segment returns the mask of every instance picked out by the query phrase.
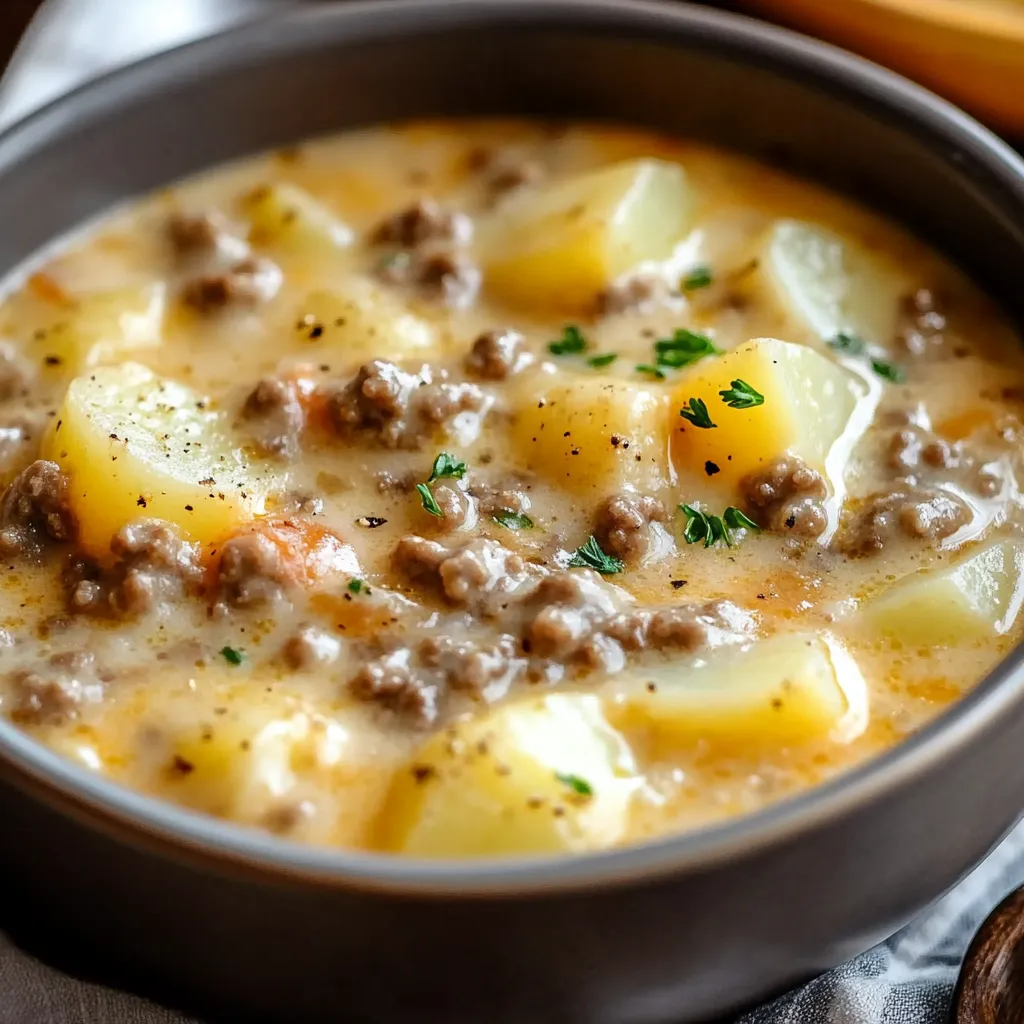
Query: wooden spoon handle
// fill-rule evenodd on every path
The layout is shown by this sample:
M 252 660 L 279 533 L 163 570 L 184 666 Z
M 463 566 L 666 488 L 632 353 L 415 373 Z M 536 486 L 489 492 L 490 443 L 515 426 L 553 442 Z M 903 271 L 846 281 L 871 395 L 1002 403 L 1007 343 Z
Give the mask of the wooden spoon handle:
M 985 920 L 968 948 L 961 970 L 953 1002 L 953 1024 L 1022 1024 L 1024 1020 L 1024 886 L 1010 893 Z

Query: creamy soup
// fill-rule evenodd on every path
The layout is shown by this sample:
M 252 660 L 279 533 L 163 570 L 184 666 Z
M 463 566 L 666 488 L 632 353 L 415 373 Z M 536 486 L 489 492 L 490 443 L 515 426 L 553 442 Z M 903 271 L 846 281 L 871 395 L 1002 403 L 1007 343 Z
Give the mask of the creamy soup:
M 1024 370 L 1018 337 L 976 288 L 924 246 L 853 203 L 734 155 L 636 130 L 489 121 L 410 124 L 352 132 L 221 169 L 121 209 L 39 259 L 9 284 L 0 312 L 3 601 L 0 712 L 88 770 L 169 801 L 298 840 L 421 856 L 488 856 L 604 849 L 749 813 L 822 781 L 903 739 L 974 685 L 1017 641 L 1023 547 L 1019 488 Z

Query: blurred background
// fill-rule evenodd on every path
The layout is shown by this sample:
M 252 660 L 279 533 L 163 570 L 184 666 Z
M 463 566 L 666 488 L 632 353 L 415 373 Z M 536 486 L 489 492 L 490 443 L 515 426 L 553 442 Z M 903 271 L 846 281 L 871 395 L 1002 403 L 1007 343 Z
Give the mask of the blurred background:
M 1024 140 L 1024 0 L 694 0 L 776 20 L 864 54 L 938 91 L 1005 134 Z M 317 2 L 321 0 L 0 0 L 0 68 L 8 69 L 0 86 L 0 118 L 8 121 L 98 71 L 281 6 Z

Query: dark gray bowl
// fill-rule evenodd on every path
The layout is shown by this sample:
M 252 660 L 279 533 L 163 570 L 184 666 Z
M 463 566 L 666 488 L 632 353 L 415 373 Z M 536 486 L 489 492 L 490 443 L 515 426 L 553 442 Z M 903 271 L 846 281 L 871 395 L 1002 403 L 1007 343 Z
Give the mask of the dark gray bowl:
M 1007 830 L 1024 807 L 1024 674 L 1015 652 L 974 693 L 908 743 L 832 784 L 727 826 L 606 855 L 501 864 L 433 864 L 298 847 L 144 799 L 88 775 L 0 723 L 0 885 L 5 925 L 31 944 L 58 935 L 80 969 L 97 970 L 175 1001 L 249 1020 L 472 1022 L 680 1024 L 727 1011 L 836 964 L 891 933 L 958 880 Z M 223 160 L 355 124 L 424 115 L 515 114 L 634 121 L 744 150 L 856 195 L 897 217 L 963 265 L 1020 320 L 1024 305 L 1024 167 L 1014 154 L 967 117 L 897 77 L 831 48 L 743 19 L 683 7 L 582 0 L 377 0 L 285 14 L 152 59 L 80 90 L 0 137 L 0 272 L 102 208 Z

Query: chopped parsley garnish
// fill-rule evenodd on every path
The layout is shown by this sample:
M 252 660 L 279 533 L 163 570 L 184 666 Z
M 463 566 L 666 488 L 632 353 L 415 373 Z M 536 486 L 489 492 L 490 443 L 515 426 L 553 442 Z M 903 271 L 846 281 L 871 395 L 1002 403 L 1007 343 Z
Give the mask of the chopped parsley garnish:
M 556 772 L 555 777 L 557 780 L 572 790 L 576 794 L 580 796 L 589 797 L 593 795 L 593 787 L 588 781 L 575 774 L 561 773 Z
M 738 508 L 731 506 L 726 509 L 722 516 L 712 515 L 687 504 L 680 504 L 679 509 L 688 517 L 683 536 L 688 544 L 702 543 L 706 549 L 721 541 L 731 548 L 734 544 L 734 539 L 731 533 L 732 529 L 749 529 L 759 533 L 759 527 Z
M 579 327 L 573 324 L 566 324 L 562 330 L 562 335 L 560 339 L 549 343 L 548 348 L 551 353 L 555 355 L 579 354 L 587 349 L 587 343 Z
M 649 364 L 637 364 L 635 367 L 635 372 L 649 374 L 658 379 L 664 379 L 666 375 L 659 367 Z
M 859 355 L 863 354 L 865 347 L 863 340 L 858 336 L 841 332 L 828 342 L 829 346 L 838 351 L 846 352 L 851 355 Z
M 701 399 L 691 398 L 680 412 L 680 416 L 698 428 L 708 429 L 718 426 L 711 421 L 706 405 Z
M 604 353 L 590 357 L 586 360 L 591 367 L 597 368 L 601 368 L 612 364 L 618 357 L 618 353 Z
M 242 651 L 238 649 L 229 646 L 225 646 L 219 652 L 230 665 L 236 666 L 241 665 L 244 659 L 244 655 Z
M 838 351 L 854 356 L 860 356 L 866 354 L 866 344 L 860 337 L 841 332 L 828 342 L 829 346 Z M 892 383 L 902 383 L 906 378 L 905 371 L 898 365 L 879 358 L 870 358 L 871 369 L 882 378 Z
M 708 356 L 720 353 L 710 338 L 703 334 L 681 328 L 676 330 L 671 338 L 659 339 L 655 341 L 656 362 L 660 366 L 674 368 L 686 367 Z
M 606 575 L 620 573 L 624 568 L 624 562 L 617 557 L 606 554 L 601 548 L 596 538 L 592 534 L 585 544 L 581 545 L 573 554 L 568 564 L 569 567 L 585 567 L 594 569 L 600 573 Z
M 760 532 L 760 527 L 755 523 L 739 509 L 733 506 L 729 506 L 723 514 L 723 519 L 727 527 L 734 529 L 742 528 Z
M 442 452 L 435 458 L 427 484 L 431 483 L 438 479 L 447 478 L 461 479 L 467 471 L 466 463 L 456 460 L 450 453 Z
M 740 379 L 732 380 L 730 388 L 718 393 L 728 407 L 738 409 L 748 409 L 765 404 L 764 396 L 755 390 L 751 385 Z
M 514 530 L 525 529 L 530 529 L 534 527 L 534 523 L 531 518 L 523 513 L 508 509 L 502 509 L 492 516 L 493 520 L 503 527 Z
M 700 265 L 691 269 L 688 273 L 684 275 L 681 281 L 681 286 L 684 291 L 691 291 L 701 289 L 710 286 L 713 281 L 713 274 L 711 268 L 706 265 Z
M 430 514 L 438 518 L 443 517 L 444 514 L 436 501 L 428 484 L 421 483 L 416 485 L 416 489 L 420 495 L 422 503 L 422 507 Z
M 356 578 L 352 578 L 349 582 L 347 586 L 348 591 L 353 594 L 360 594 L 364 589 L 364 582 L 360 579 Z M 369 593 L 369 588 L 366 588 L 366 592 Z
M 906 378 L 905 371 L 897 365 L 881 359 L 871 359 L 871 364 L 873 371 L 878 375 L 892 383 L 902 383 Z

